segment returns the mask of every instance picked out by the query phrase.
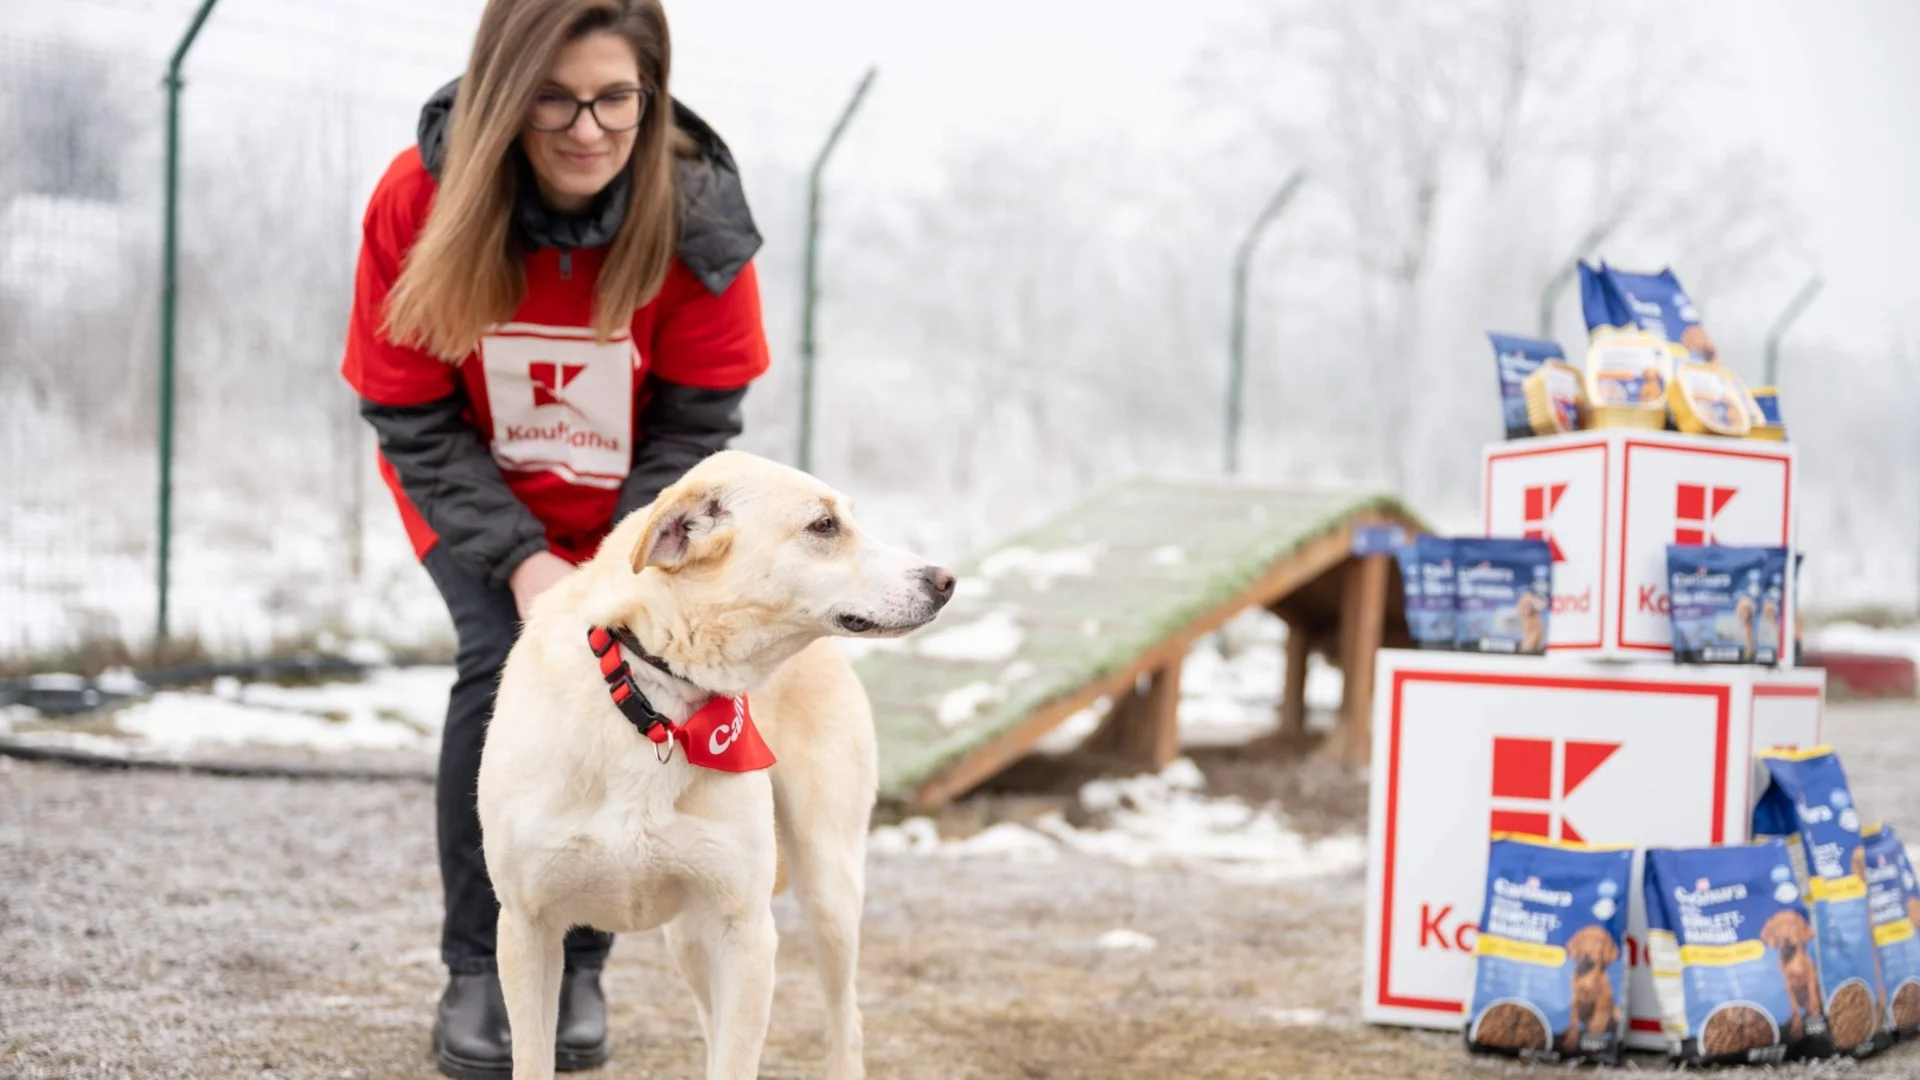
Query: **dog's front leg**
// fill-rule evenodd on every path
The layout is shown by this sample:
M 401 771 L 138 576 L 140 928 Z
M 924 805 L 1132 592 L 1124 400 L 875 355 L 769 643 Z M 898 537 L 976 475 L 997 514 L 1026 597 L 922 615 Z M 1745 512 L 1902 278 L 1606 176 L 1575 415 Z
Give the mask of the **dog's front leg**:
M 504 1001 L 508 1014 L 515 1080 L 552 1080 L 554 1075 L 558 1001 L 564 964 L 563 935 L 502 907 L 497 926 L 497 958 Z
M 715 911 L 689 912 L 669 926 L 668 936 L 679 966 L 699 1008 L 707 1043 L 707 1080 L 752 1080 L 757 1076 L 771 1011 L 778 937 L 770 905 L 764 904 L 727 916 Z

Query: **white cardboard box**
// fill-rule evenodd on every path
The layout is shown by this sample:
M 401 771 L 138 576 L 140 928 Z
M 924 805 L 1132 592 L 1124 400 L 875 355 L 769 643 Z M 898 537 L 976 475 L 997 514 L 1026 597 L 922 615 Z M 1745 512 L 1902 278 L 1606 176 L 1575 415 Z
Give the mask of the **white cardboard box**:
M 1532 536 L 1547 540 L 1554 551 L 1554 595 L 1549 627 L 1550 651 L 1631 660 L 1671 655 L 1665 548 L 1671 543 L 1794 546 L 1796 456 L 1792 444 L 1661 432 L 1612 429 L 1494 443 L 1483 448 L 1482 517 L 1486 536 Z M 1790 559 L 1782 624 L 1787 664 L 1791 663 L 1793 577 Z
M 1819 669 L 1776 671 L 1750 666 L 1703 667 L 1650 661 L 1628 665 L 1575 657 L 1516 657 L 1382 649 L 1376 668 L 1362 1015 L 1370 1021 L 1457 1030 L 1473 980 L 1473 945 L 1484 891 L 1489 832 L 1543 832 L 1554 838 L 1655 847 L 1747 842 L 1756 787 L 1755 750 L 1774 745 L 1815 745 L 1820 740 L 1825 673 Z M 1636 855 L 1629 908 L 1631 1045 L 1664 1048 L 1645 952 L 1645 921 Z

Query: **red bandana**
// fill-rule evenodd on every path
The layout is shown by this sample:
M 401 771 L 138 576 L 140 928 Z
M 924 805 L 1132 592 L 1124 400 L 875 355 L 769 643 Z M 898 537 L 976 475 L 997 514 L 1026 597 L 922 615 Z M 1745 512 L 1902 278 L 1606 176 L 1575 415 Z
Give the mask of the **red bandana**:
M 692 765 L 730 772 L 749 772 L 768 768 L 775 764 L 775 758 L 758 731 L 751 717 L 746 696 L 732 698 L 716 696 L 694 713 L 684 724 L 674 729 L 674 736 L 681 744 L 687 759 Z

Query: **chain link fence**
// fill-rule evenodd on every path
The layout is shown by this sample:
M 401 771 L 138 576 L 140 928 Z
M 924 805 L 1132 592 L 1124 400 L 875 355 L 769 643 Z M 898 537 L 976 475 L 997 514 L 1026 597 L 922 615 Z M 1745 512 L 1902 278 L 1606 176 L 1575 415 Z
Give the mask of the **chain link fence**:
M 316 93 L 241 74 L 195 73 L 183 107 L 176 384 L 172 619 L 175 652 L 251 655 L 353 637 L 383 625 L 408 636 L 392 605 L 426 599 L 373 468 L 372 441 L 337 373 L 366 186 L 394 149 L 366 136 L 417 104 L 339 89 Z M 94 664 L 143 658 L 152 645 L 157 593 L 157 365 L 160 288 L 162 63 L 151 55 L 0 37 L 0 116 L 10 145 L 35 147 L 0 168 L 0 349 L 0 398 L 9 413 L 0 450 L 0 656 L 11 662 L 69 657 Z M 435 636 L 432 618 L 412 618 L 415 635 Z

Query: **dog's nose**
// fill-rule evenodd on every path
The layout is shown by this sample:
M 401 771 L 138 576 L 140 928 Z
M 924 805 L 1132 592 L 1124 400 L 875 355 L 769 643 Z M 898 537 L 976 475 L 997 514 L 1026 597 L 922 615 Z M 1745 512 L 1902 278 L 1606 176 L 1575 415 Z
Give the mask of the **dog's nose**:
M 930 566 L 923 569 L 922 574 L 923 581 L 939 602 L 943 603 L 951 598 L 956 582 L 955 574 L 942 567 Z

